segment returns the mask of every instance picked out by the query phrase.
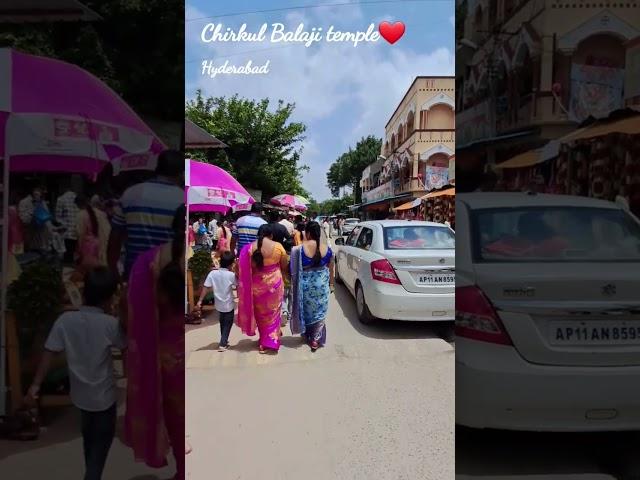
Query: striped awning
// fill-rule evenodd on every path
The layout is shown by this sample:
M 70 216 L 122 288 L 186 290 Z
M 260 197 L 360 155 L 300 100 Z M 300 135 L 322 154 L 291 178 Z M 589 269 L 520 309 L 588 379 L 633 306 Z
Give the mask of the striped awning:
M 455 187 L 451 187 L 453 188 L 450 188 L 438 191 L 434 191 L 427 194 L 420 198 L 419 200 L 423 200 L 437 197 L 442 196 L 455 196 Z
M 399 206 L 393 209 L 395 211 L 402 211 L 411 209 L 420 206 L 421 202 L 421 199 L 415 199 Z
M 502 163 L 494 165 L 496 168 L 503 169 L 520 168 L 529 167 L 543 162 L 545 160 L 541 154 L 542 153 L 540 149 L 536 149 L 534 150 L 530 150 L 517 155 Z
M 596 124 L 579 129 L 563 137 L 559 141 L 562 143 L 567 143 L 579 140 L 582 140 L 604 136 L 615 133 L 634 135 L 640 134 L 640 115 L 630 117 L 621 119 L 613 122 Z

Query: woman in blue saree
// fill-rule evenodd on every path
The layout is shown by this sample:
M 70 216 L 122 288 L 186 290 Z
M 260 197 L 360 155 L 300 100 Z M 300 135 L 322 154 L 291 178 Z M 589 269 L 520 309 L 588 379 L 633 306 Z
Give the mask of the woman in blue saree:
M 290 261 L 291 275 L 291 308 L 290 321 L 292 333 L 302 335 L 313 352 L 326 344 L 326 326 L 325 321 L 328 309 L 329 297 L 334 288 L 334 263 L 333 254 L 318 222 L 309 222 L 305 229 L 305 239 L 301 245 L 293 248 Z

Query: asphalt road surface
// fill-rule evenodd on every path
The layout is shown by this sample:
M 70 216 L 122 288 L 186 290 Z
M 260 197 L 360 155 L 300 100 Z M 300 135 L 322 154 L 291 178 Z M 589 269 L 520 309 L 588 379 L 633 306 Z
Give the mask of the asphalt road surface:
M 187 433 L 194 450 L 187 458 L 187 478 L 194 480 L 217 478 L 227 480 L 316 480 L 349 479 L 404 480 L 427 479 L 454 479 L 454 347 L 437 336 L 437 328 L 425 323 L 388 322 L 373 326 L 363 326 L 357 320 L 353 299 L 344 287 L 338 286 L 331 300 L 327 322 L 327 346 L 314 353 L 287 329 L 278 355 L 258 355 L 256 339 L 244 338 L 235 326 L 231 338 L 232 349 L 223 353 L 217 352 L 219 329 L 215 312 L 202 326 L 190 328 L 187 333 Z
M 492 430 L 481 430 L 458 427 L 456 431 L 456 477 L 460 480 L 478 480 L 498 478 L 502 480 L 611 480 L 615 479 L 628 480 L 640 480 L 640 458 L 637 452 L 637 447 L 640 443 L 640 436 L 637 432 L 575 433 L 556 433 L 516 432 Z

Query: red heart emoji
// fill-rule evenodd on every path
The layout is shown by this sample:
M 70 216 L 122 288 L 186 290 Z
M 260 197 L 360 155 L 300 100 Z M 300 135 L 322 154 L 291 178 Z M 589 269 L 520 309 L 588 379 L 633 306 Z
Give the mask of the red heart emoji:
M 382 21 L 379 26 L 379 32 L 381 36 L 391 44 L 393 44 L 397 41 L 404 35 L 405 31 L 405 27 L 404 23 L 399 21 L 392 24 L 386 21 Z

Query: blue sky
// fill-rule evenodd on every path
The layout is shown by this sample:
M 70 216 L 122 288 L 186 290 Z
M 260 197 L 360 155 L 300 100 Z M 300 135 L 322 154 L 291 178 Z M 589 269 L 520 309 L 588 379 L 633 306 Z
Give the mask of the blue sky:
M 207 96 L 231 95 L 236 94 L 250 99 L 271 98 L 274 103 L 279 99 L 297 104 L 293 119 L 305 123 L 307 128 L 301 160 L 311 168 L 303 180 L 304 187 L 319 201 L 330 198 L 331 194 L 326 186 L 326 172 L 334 160 L 362 137 L 370 134 L 383 137 L 385 124 L 415 77 L 419 75 L 454 75 L 454 0 L 434 0 L 339 6 L 247 14 L 239 16 L 221 16 L 227 14 L 301 5 L 319 5 L 346 2 L 339 0 L 316 2 L 309 0 L 286 1 L 244 0 L 223 3 L 206 0 L 188 0 L 186 4 L 186 66 L 185 98 L 192 98 L 196 89 L 200 87 Z M 383 20 L 405 22 L 405 35 L 394 46 L 381 39 L 374 43 L 362 43 L 354 48 L 352 44 L 320 42 L 308 48 L 301 44 L 241 43 L 201 43 L 200 36 L 203 27 L 210 22 L 236 29 L 246 22 L 248 31 L 256 32 L 263 23 L 283 22 L 288 30 L 293 30 L 302 22 L 306 29 L 322 27 L 325 32 L 332 24 L 337 31 L 366 31 L 370 23 L 378 24 Z M 270 73 L 266 75 L 219 75 L 212 79 L 201 75 L 201 61 L 212 59 L 215 65 L 222 65 L 227 59 L 231 65 L 244 65 L 250 60 L 259 66 L 270 60 Z M 221 17 L 200 19 L 217 15 Z

